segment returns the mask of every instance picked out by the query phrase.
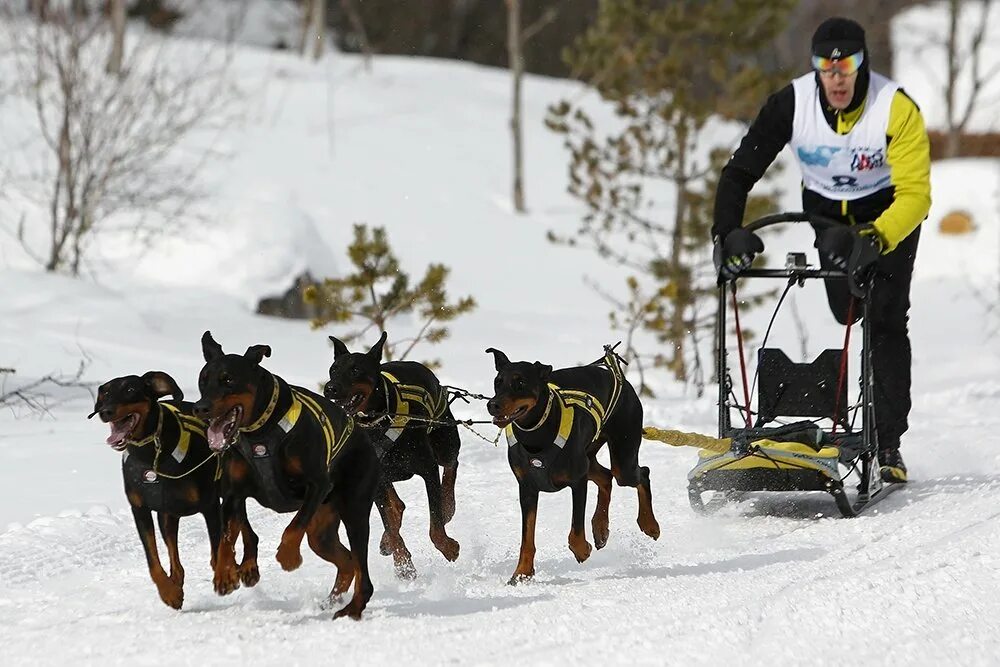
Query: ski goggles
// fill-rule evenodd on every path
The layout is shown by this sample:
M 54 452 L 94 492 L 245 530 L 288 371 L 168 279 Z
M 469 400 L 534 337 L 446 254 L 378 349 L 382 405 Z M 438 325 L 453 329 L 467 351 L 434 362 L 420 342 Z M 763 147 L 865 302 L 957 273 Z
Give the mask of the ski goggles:
M 812 67 L 823 76 L 832 76 L 837 73 L 845 77 L 850 76 L 858 71 L 864 60 L 864 51 L 859 51 L 848 56 L 836 59 L 817 56 L 812 56 Z

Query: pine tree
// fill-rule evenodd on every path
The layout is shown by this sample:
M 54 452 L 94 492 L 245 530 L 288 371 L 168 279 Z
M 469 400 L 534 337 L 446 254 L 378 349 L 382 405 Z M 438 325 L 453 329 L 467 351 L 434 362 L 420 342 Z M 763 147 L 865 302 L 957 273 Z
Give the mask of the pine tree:
M 667 3 L 650 0 L 602 0 L 595 24 L 563 55 L 577 77 L 585 80 L 614 108 L 621 130 L 599 137 L 588 113 L 580 104 L 564 100 L 550 108 L 546 122 L 549 128 L 564 135 L 571 157 L 569 191 L 589 208 L 576 235 L 549 234 L 552 241 L 590 246 L 601 256 L 636 272 L 629 280 L 629 298 L 612 321 L 626 330 L 638 315 L 642 327 L 666 346 L 666 352 L 652 355 L 654 365 L 666 367 L 680 380 L 694 380 L 701 363 L 695 342 L 715 321 L 714 309 L 705 300 L 714 289 L 709 232 L 717 177 L 732 147 L 709 145 L 713 118 L 751 118 L 768 93 L 778 87 L 779 77 L 765 74 L 752 57 L 779 33 L 795 0 L 675 0 Z M 752 196 L 747 207 L 747 217 L 773 210 L 773 199 Z M 663 199 L 673 204 L 672 220 L 659 219 Z
M 365 335 L 373 328 L 378 332 L 388 329 L 391 322 L 404 315 L 416 314 L 421 327 L 413 337 L 401 339 L 391 337 L 384 348 L 385 359 L 406 359 L 415 346 L 422 341 L 432 344 L 438 343 L 449 337 L 449 329 L 443 325 L 474 309 L 477 304 L 471 296 L 465 296 L 450 304 L 445 284 L 451 269 L 441 264 L 430 264 L 418 283 L 411 286 L 409 276 L 401 270 L 398 260 L 391 248 L 384 228 L 376 227 L 370 230 L 366 225 L 355 225 L 353 241 L 348 248 L 348 255 L 354 270 L 351 274 L 336 278 L 328 278 L 305 289 L 304 299 L 318 308 L 319 313 L 311 324 L 316 329 L 333 323 L 361 325 L 347 334 L 336 334 L 347 344 Z M 436 366 L 437 361 L 429 361 L 429 365 Z

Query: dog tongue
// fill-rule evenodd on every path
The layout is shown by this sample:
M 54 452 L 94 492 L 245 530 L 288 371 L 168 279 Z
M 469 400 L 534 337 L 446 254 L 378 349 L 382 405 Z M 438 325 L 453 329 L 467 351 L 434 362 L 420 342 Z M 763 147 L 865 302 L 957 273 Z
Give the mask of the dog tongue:
M 211 421 L 206 431 L 206 437 L 210 447 L 214 450 L 219 450 L 223 448 L 225 444 L 225 440 L 224 425 L 230 421 L 225 417 Z
M 110 445 L 119 445 L 127 438 L 135 424 L 135 420 L 130 416 L 110 423 L 111 432 L 105 442 Z

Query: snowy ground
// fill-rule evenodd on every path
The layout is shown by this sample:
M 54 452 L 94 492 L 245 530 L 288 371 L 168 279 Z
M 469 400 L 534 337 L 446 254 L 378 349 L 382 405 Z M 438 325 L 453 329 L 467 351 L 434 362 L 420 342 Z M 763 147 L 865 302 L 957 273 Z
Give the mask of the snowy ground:
M 643 447 L 663 536 L 654 544 L 635 527 L 635 493 L 615 487 L 610 544 L 579 566 L 567 548 L 570 494 L 544 495 L 540 504 L 536 581 L 514 589 L 504 585 L 516 562 L 519 534 L 517 491 L 502 449 L 465 435 L 458 484 L 458 512 L 448 531 L 463 545 L 458 562 L 447 564 L 426 539 L 426 502 L 416 481 L 399 485 L 408 507 L 403 530 L 420 575 L 412 584 L 395 580 L 389 559 L 372 555 L 375 595 L 362 622 L 332 621 L 325 600 L 333 570 L 306 551 L 300 571 L 284 574 L 271 557 L 287 518 L 255 508 L 250 516 L 261 535 L 262 581 L 223 599 L 212 593 L 206 535 L 197 518 L 181 522 L 181 555 L 187 570 L 184 610 L 175 613 L 157 600 L 121 488 L 118 456 L 102 445 L 107 427 L 84 419 L 92 399 L 81 391 L 58 396 L 47 418 L 0 412 L 0 639 L 4 664 L 312 664 L 329 658 L 345 664 L 448 663 L 840 664 L 994 664 L 1000 649 L 1000 416 L 1000 360 L 985 302 L 996 296 L 1000 170 L 997 161 L 959 161 L 934 166 L 934 208 L 924 230 L 913 292 L 914 410 L 904 448 L 914 481 L 862 519 L 842 521 L 827 496 L 760 496 L 706 519 L 688 508 L 685 477 L 696 455 L 649 442 Z M 621 285 L 621 275 L 587 254 L 545 244 L 547 229 L 573 224 L 580 211 L 564 193 L 566 153 L 540 123 L 546 104 L 578 89 L 564 82 L 532 78 L 527 83 L 529 217 L 512 216 L 507 201 L 506 73 L 447 62 L 378 58 L 373 75 L 360 75 L 355 59 L 335 56 L 315 67 L 286 56 L 246 51 L 236 61 L 254 110 L 222 137 L 234 158 L 207 174 L 218 186 L 214 226 L 153 248 L 131 267 L 111 252 L 95 282 L 45 275 L 30 267 L 12 239 L 0 239 L 0 366 L 16 366 L 22 379 L 75 368 L 82 349 L 92 360 L 85 377 L 95 385 L 116 375 L 162 368 L 193 396 L 200 362 L 199 335 L 209 327 L 227 349 L 268 342 L 275 349 L 266 366 L 294 382 L 321 380 L 330 359 L 325 332 L 312 332 L 305 324 L 252 316 L 252 299 L 307 266 L 328 271 L 344 265 L 343 247 L 354 221 L 386 226 L 408 269 L 441 260 L 454 268 L 452 291 L 474 293 L 481 308 L 454 325 L 452 339 L 427 354 L 442 358 L 444 381 L 486 393 L 493 376 L 487 346 L 561 366 L 589 360 L 610 340 L 605 305 L 579 280 L 583 275 Z M 713 433 L 714 404 L 660 378 L 658 398 L 645 404 L 649 424 Z M 830 324 L 821 291 L 796 292 L 796 305 L 810 328 L 809 354 L 838 343 L 843 332 Z M 936 220 L 958 206 L 972 210 L 980 227 L 967 238 L 938 236 Z M 807 235 L 796 232 L 767 241 L 775 259 L 787 249 L 812 247 Z M 773 341 L 799 349 L 792 325 L 785 321 Z M 761 309 L 750 318 L 760 332 L 770 313 Z M 20 122 L 0 107 L 0 128 Z M 464 413 L 482 418 L 482 405 Z

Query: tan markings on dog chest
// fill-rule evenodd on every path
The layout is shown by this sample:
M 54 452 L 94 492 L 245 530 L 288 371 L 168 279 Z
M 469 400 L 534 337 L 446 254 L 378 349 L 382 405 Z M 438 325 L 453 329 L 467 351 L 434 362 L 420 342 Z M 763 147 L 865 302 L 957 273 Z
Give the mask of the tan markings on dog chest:
M 284 465 L 285 473 L 292 475 L 301 476 L 304 471 L 301 458 L 298 456 L 291 456 L 286 459 Z
M 229 460 L 227 464 L 227 473 L 231 480 L 236 481 L 243 481 L 247 476 L 249 471 L 246 463 L 242 460 L 234 457 Z

